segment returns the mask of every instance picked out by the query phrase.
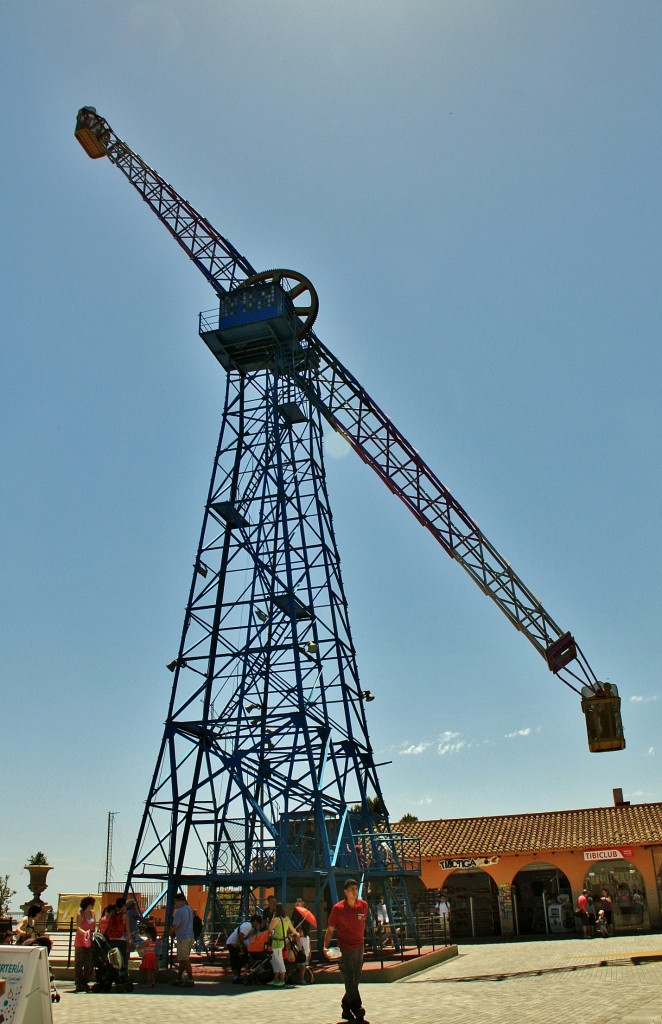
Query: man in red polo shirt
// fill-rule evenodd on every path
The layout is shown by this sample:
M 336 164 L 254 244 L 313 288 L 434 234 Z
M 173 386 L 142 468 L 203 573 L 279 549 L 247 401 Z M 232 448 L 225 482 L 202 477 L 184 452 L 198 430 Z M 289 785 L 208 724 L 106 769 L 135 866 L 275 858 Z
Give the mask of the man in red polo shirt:
M 328 946 L 335 928 L 339 947 L 341 951 L 340 970 L 345 986 L 345 991 L 342 1001 L 342 1018 L 347 1021 L 358 1020 L 367 1024 L 359 990 L 364 951 L 364 934 L 368 911 L 368 904 L 358 897 L 358 883 L 353 879 L 348 879 L 344 886 L 344 899 L 334 905 L 329 916 L 323 944 L 323 951 L 327 956 Z
M 583 936 L 586 938 L 590 937 L 589 934 L 589 918 L 588 895 L 587 889 L 583 889 L 577 900 L 577 910 L 580 916 L 583 930 Z

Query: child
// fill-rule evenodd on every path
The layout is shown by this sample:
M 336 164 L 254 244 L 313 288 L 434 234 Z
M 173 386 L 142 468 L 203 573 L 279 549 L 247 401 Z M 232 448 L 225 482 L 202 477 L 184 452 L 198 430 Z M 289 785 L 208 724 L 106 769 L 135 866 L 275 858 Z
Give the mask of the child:
M 598 917 L 596 925 L 596 930 L 599 935 L 603 937 L 608 937 L 609 935 L 608 922 L 607 924 L 606 916 L 604 910 L 599 910 Z
M 147 986 L 151 987 L 155 987 L 158 971 L 158 964 L 156 952 L 157 942 L 157 936 L 156 929 L 151 925 L 147 925 L 144 929 L 146 937 L 146 941 L 143 947 L 143 957 L 140 967 L 141 977 L 144 971 L 144 981 Z

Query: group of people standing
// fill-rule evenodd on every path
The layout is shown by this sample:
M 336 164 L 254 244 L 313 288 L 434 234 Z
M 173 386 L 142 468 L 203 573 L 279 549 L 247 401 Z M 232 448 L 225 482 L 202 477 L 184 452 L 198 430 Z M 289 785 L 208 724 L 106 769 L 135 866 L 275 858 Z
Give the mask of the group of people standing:
M 74 947 L 75 991 L 89 993 L 94 973 L 93 942 L 96 930 L 104 935 L 109 945 L 118 950 L 126 967 L 132 949 L 141 950 L 140 972 L 145 984 L 154 988 L 158 972 L 159 938 L 152 924 L 144 922 L 135 900 L 121 897 L 105 908 L 98 923 L 94 911 L 96 899 L 90 896 L 82 899 L 77 915 Z M 293 937 L 301 953 L 299 959 L 299 983 L 305 983 L 305 970 L 310 958 L 310 926 L 302 897 L 296 901 L 291 918 L 286 915 L 283 905 L 270 896 L 262 914 L 257 914 L 234 931 L 227 941 L 234 978 L 239 979 L 243 957 L 252 936 L 267 928 L 272 950 L 273 986 L 284 986 L 286 973 L 283 955 L 287 940 Z M 195 940 L 195 914 L 183 893 L 177 892 L 174 901 L 175 909 L 168 935 L 175 939 L 178 973 L 172 984 L 191 988 L 194 984 L 190 958 Z M 26 917 L 24 942 L 33 942 L 34 919 Z
M 141 949 L 141 971 L 147 984 L 154 986 L 158 969 L 156 928 L 144 922 L 135 901 L 118 897 L 114 903 L 105 907 L 101 918 L 97 921 L 94 896 L 82 898 L 76 918 L 74 974 L 76 992 L 89 992 L 94 974 L 93 946 L 95 933 L 100 931 L 110 946 L 118 950 L 126 967 L 131 949 Z M 265 931 L 272 951 L 273 987 L 284 987 L 286 977 L 284 951 L 289 939 L 293 940 L 299 953 L 297 960 L 297 983 L 305 983 L 306 969 L 310 960 L 310 928 L 314 918 L 306 908 L 302 897 L 295 901 L 291 917 L 273 895 L 269 897 L 261 914 L 257 913 L 233 931 L 226 941 L 235 982 L 239 981 L 246 951 L 253 937 Z M 345 988 L 341 1005 L 343 1021 L 366 1021 L 359 988 L 364 952 L 364 939 L 369 910 L 367 902 L 359 897 L 358 883 L 351 878 L 344 885 L 344 898 L 332 907 L 323 941 L 323 953 L 329 959 L 337 959 L 330 945 L 335 931 L 340 954 L 339 965 Z M 193 910 L 182 893 L 176 893 L 173 920 L 168 934 L 176 939 L 176 953 L 179 969 L 175 984 L 193 986 L 190 957 L 195 939 Z M 18 941 L 24 945 L 39 941 L 35 926 L 41 908 L 35 904 L 17 927 Z M 388 917 L 378 909 L 377 921 L 388 926 Z
M 82 899 L 76 918 L 76 928 L 74 942 L 74 972 L 76 992 L 89 992 L 94 974 L 93 944 L 95 932 L 102 933 L 110 947 L 119 950 L 123 965 L 127 967 L 131 950 L 140 948 L 142 957 L 140 968 L 142 979 L 148 986 L 154 987 L 158 971 L 157 948 L 157 931 L 151 923 L 142 924 L 142 936 L 137 925 L 143 920 L 135 900 L 118 897 L 114 903 L 106 906 L 98 923 L 95 913 L 96 898 L 88 896 Z
M 597 936 L 606 937 L 613 935 L 613 924 L 612 901 L 607 890 L 603 888 L 599 898 L 595 898 L 585 887 L 577 900 L 577 911 L 581 924 L 584 938 L 592 938 Z
M 287 973 L 284 956 L 287 944 L 291 941 L 296 952 L 297 974 L 295 984 L 306 984 L 306 968 L 310 960 L 310 916 L 305 907 L 305 901 L 301 896 L 296 900 L 291 917 L 286 914 L 284 905 L 271 895 L 261 913 L 254 913 L 249 920 L 238 926 L 227 938 L 226 945 L 230 956 L 233 984 L 241 983 L 241 972 L 251 945 L 257 937 L 262 935 L 272 948 L 271 963 L 273 979 L 267 983 L 272 987 L 285 987 Z

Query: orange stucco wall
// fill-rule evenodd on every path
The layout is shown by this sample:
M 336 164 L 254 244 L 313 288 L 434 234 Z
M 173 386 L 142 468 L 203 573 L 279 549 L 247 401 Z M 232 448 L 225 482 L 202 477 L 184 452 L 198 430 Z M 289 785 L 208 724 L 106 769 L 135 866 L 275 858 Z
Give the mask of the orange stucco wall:
M 500 855 L 498 862 L 481 864 L 482 857 L 472 869 L 483 871 L 491 877 L 497 886 L 511 885 L 517 874 L 523 867 L 536 864 L 553 866 L 565 874 L 571 886 L 574 902 L 586 884 L 587 874 L 596 863 L 585 859 L 583 849 L 575 851 L 540 851 L 536 853 L 510 854 Z M 655 851 L 659 862 L 662 852 L 662 847 L 635 847 L 632 857 L 627 859 L 641 874 L 644 883 L 651 928 L 662 927 L 662 916 L 654 861 Z M 425 857 L 422 861 L 421 878 L 427 889 L 442 888 L 456 869 L 441 868 L 440 858 Z M 612 863 L 626 863 L 622 860 Z

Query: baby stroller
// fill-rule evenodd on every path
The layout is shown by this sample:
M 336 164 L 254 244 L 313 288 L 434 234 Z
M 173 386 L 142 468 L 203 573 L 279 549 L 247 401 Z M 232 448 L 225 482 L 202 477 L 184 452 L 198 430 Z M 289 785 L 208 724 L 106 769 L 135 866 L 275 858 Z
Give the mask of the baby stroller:
M 60 995 L 57 989 L 51 967 L 49 961 L 49 979 L 51 1002 L 56 1003 L 60 1003 Z M 52 949 L 52 941 L 48 936 L 44 935 L 35 940 L 35 945 L 43 946 L 47 951 L 47 959 Z
M 102 933 L 95 933 L 92 945 L 96 981 L 92 991 L 103 992 L 110 992 L 114 983 L 117 991 L 129 992 L 133 990 L 133 983 L 130 979 L 129 972 L 119 949 L 112 946 Z

